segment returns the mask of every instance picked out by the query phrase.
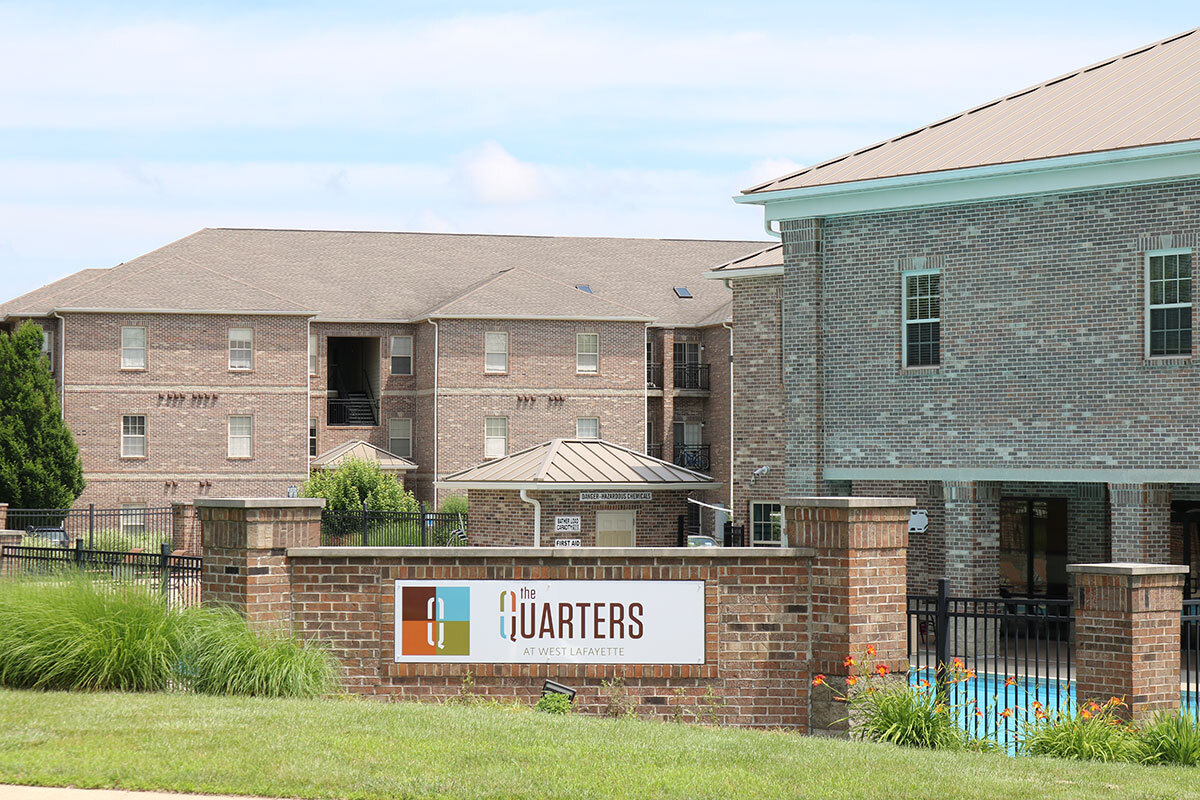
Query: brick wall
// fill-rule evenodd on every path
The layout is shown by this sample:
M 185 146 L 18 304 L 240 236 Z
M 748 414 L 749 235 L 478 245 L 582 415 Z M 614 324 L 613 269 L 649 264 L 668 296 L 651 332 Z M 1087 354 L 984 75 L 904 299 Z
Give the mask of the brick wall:
M 578 490 L 571 492 L 530 491 L 527 495 L 540 502 L 542 511 L 541 542 L 544 547 L 553 547 L 555 516 L 560 515 L 580 516 L 581 532 L 558 534 L 563 538 L 581 538 L 581 546 L 595 546 L 596 511 L 633 510 L 635 514 L 635 544 L 639 547 L 669 547 L 677 544 L 677 518 L 688 513 L 687 491 L 652 491 L 652 500 L 624 502 L 581 502 Z M 468 493 L 470 507 L 469 540 L 472 545 L 489 546 L 532 546 L 534 507 L 520 499 L 519 492 L 472 489 Z

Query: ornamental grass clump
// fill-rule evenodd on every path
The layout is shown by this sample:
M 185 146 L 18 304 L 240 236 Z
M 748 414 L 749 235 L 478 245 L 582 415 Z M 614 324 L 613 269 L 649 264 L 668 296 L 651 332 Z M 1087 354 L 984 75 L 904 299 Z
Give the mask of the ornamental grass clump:
M 33 580 L 6 580 L 0 584 L 0 685 L 15 688 L 97 691 L 152 691 L 169 686 L 180 651 L 181 614 L 168 608 L 160 596 L 142 587 L 95 582 L 64 574 Z
M 1018 739 L 1018 752 L 1023 755 L 1042 756 L 1102 762 L 1131 761 L 1140 760 L 1141 748 L 1136 730 L 1121 718 L 1118 709 L 1126 704 L 1115 696 L 1102 704 L 1091 700 L 1077 709 L 1059 710 L 1050 715 L 1035 704 L 1033 720 L 1024 724 Z
M 1148 764 L 1169 764 L 1187 766 L 1195 766 L 1200 764 L 1200 729 L 1193 718 L 1177 713 L 1160 713 L 1151 723 L 1137 731 L 1137 737 L 1140 748 L 1139 760 Z
M 180 681 L 189 689 L 206 694 L 269 697 L 317 697 L 333 692 L 338 686 L 339 667 L 337 662 L 324 646 L 312 640 L 306 641 L 283 629 L 253 630 L 239 614 L 229 608 L 204 608 L 189 610 L 178 668 Z

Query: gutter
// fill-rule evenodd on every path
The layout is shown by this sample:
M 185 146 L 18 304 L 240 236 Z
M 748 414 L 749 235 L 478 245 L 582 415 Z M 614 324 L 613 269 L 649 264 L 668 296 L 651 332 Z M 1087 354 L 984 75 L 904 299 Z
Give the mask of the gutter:
M 729 441 L 730 445 L 729 460 L 729 510 L 732 519 L 734 475 L 734 410 L 733 393 L 734 389 L 733 326 L 728 323 L 723 323 L 722 326 L 729 330 Z
M 527 489 L 521 489 L 519 497 L 525 502 L 532 505 L 534 509 L 534 518 L 533 545 L 535 548 L 540 547 L 540 537 L 541 507 L 539 501 L 528 496 Z
M 65 320 L 56 310 L 49 315 L 59 320 L 58 333 L 59 357 L 58 362 L 60 397 L 60 414 L 61 418 L 65 419 Z
M 431 318 L 425 321 L 434 327 L 435 336 L 434 343 L 434 357 L 433 370 L 434 376 L 433 403 L 433 474 L 435 491 L 434 499 L 436 502 L 436 488 L 439 478 L 438 468 L 439 442 L 438 430 L 439 390 L 439 346 L 440 330 L 437 322 Z

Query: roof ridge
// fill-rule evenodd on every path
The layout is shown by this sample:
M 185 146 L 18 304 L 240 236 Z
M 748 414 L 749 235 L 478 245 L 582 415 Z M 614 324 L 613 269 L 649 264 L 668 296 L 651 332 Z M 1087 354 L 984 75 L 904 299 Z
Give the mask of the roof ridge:
M 422 316 L 431 316 L 435 314 L 440 310 L 454 303 L 462 300 L 483 288 L 500 279 L 503 275 L 517 268 L 508 267 L 491 274 L 464 289 L 458 294 L 439 302 L 432 308 L 424 312 Z
M 564 440 L 560 439 L 552 439 L 547 444 L 549 445 L 535 475 L 534 480 L 540 482 L 545 480 L 550 463 L 557 454 Z
M 576 285 L 572 285 L 551 277 L 524 267 L 514 267 L 511 271 L 519 271 L 572 290 L 588 295 L 591 299 L 603 301 L 603 302 L 635 313 L 640 316 L 647 316 L 637 309 L 597 295 L 592 292 L 585 292 Z
M 349 229 L 303 228 L 274 228 L 218 226 L 203 228 L 180 239 L 156 249 L 162 249 L 190 237 L 206 231 L 248 231 L 294 233 L 330 233 L 429 236 L 511 238 L 576 240 L 583 239 L 593 239 L 613 241 L 665 242 L 699 242 L 759 244 L 764 242 L 757 240 L 668 237 L 639 237 L 544 234 L 508 234 L 467 232 L 409 231 Z
M 1030 94 L 1034 92 L 1124 60 L 1150 51 L 1200 32 L 1200 27 L 1197 27 L 1101 60 L 1084 67 L 1075 69 L 1053 78 L 1005 95 L 907 132 L 843 154 L 751 187 L 741 192 L 745 195 L 761 192 L 772 186 L 815 171 L 932 129 L 977 112 Z

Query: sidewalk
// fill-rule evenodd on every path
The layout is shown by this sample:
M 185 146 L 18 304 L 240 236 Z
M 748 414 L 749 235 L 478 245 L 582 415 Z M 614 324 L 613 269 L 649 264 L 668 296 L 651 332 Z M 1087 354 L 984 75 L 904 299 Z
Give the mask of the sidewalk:
M 208 795 L 199 795 L 143 791 L 88 789 L 4 785 L 0 783 L 0 800 L 246 800 L 246 796 Z

